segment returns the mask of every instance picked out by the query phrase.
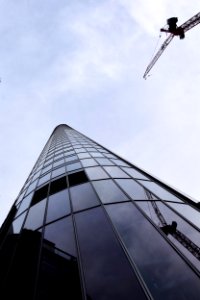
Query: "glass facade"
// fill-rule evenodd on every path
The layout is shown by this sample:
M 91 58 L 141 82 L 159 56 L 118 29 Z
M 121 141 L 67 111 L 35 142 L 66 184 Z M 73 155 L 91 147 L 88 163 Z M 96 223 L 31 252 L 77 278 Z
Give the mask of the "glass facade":
M 121 158 L 104 147 L 68 126 L 63 124 L 56 127 L 45 146 L 1 228 L 0 235 L 0 281 L 1 293 L 6 295 L 7 300 L 11 297 L 34 300 L 47 299 L 124 300 L 133 299 L 199 299 L 200 289 L 200 212 L 198 206 L 188 198 Z

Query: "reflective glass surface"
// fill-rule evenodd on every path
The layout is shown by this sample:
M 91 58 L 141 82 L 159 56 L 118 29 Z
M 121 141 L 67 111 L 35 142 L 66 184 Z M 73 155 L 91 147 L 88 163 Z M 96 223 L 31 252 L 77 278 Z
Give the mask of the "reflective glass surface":
M 99 202 L 95 193 L 90 183 L 84 183 L 70 188 L 70 192 L 72 201 L 73 210 L 75 211 L 80 210 L 98 205 L 99 203 Z
M 107 203 L 114 202 L 124 201 L 128 200 L 128 198 L 119 188 L 111 179 L 110 180 L 106 180 L 98 181 L 93 182 L 93 185 L 99 197 L 103 203 Z
M 109 177 L 104 170 L 100 167 L 93 167 L 91 168 L 87 168 L 85 169 L 88 176 L 91 180 L 100 179 L 107 178 Z
M 169 205 L 183 216 L 194 224 L 199 228 L 200 228 L 200 212 L 186 204 L 170 203 L 167 204 Z
M 123 167 L 123 170 L 127 172 L 128 174 L 134 178 L 141 179 L 149 180 L 149 178 L 143 175 L 143 174 L 132 168 L 129 168 Z
M 114 167 L 104 167 L 104 168 L 108 173 L 111 177 L 116 178 L 129 178 L 130 176 L 128 175 L 118 167 L 116 166 L 112 166 Z
M 52 174 L 52 178 L 53 178 L 65 173 L 65 167 L 63 167 L 65 166 L 61 167 L 57 169 L 53 170 Z
M 68 192 L 68 188 L 50 196 L 48 200 L 48 208 L 47 213 L 46 222 L 49 222 L 59 218 L 70 213 L 71 209 L 70 208 L 69 197 Z
M 82 163 L 84 167 L 93 166 L 97 165 L 97 163 L 94 159 L 90 158 L 92 159 L 85 159 L 81 160 Z
M 79 153 L 78 155 L 79 159 L 88 158 L 92 157 L 87 153 Z
M 29 195 L 24 198 L 16 215 L 17 216 L 26 209 L 28 208 L 32 199 L 33 193 L 30 193 Z
M 180 249 L 182 253 L 184 253 L 191 262 L 200 270 L 200 261 L 195 257 L 195 250 L 193 254 L 189 251 L 187 246 L 185 246 L 185 241 L 181 242 L 179 238 L 176 238 L 171 234 L 176 232 L 176 229 L 171 232 L 172 226 L 172 222 L 176 222 L 177 226 L 176 227 L 177 230 L 185 235 L 187 239 L 188 239 L 198 247 L 200 248 L 200 232 L 198 231 L 183 219 L 176 214 L 171 209 L 161 202 L 156 202 L 156 207 L 151 204 L 153 203 L 148 201 L 146 202 L 141 202 L 136 202 L 142 209 L 153 221 L 157 226 L 161 228 L 168 238 Z M 161 224 L 160 216 L 162 216 L 163 221 L 167 224 Z M 190 243 L 189 246 L 190 248 Z
M 40 178 L 38 182 L 38 186 L 39 186 L 44 183 L 48 181 L 49 181 L 51 174 L 52 173 L 47 173 L 46 175 Z
M 113 300 L 146 299 L 135 275 L 132 270 L 130 265 L 111 228 L 101 208 L 95 208 L 93 209 L 76 214 L 75 217 L 81 254 L 86 286 L 86 291 L 88 299 L 97 300 L 104 299 Z
M 75 243 L 73 226 L 71 217 L 68 217 L 61 220 L 46 226 L 43 244 L 41 265 L 39 275 L 39 281 L 37 293 L 37 300 L 52 299 L 69 299 L 80 300 L 82 299 L 77 259 Z
M 20 232 L 24 219 L 26 215 L 26 213 L 24 213 L 16 219 L 15 220 L 12 224 L 11 226 L 10 235 L 11 233 L 15 234 L 18 234 Z
M 106 158 L 96 158 L 96 159 L 100 165 L 114 165 L 112 161 Z
M 78 169 L 82 167 L 80 163 L 81 162 L 75 162 L 77 163 L 69 164 L 66 166 L 68 172 L 70 172 L 70 171 Z
M 125 192 L 133 199 L 139 199 L 143 200 L 147 198 L 147 196 L 144 189 L 136 182 L 132 179 L 116 179 L 116 181 Z
M 157 184 L 153 182 L 147 181 L 142 181 L 141 179 L 140 183 L 146 187 L 152 192 L 154 193 L 160 198 L 164 200 L 180 202 L 182 202 L 181 200 L 163 188 Z
M 24 227 L 24 228 L 34 230 L 43 225 L 44 213 L 45 211 L 46 199 L 44 199 L 30 208 L 29 211 Z
M 200 279 L 189 267 L 173 249 L 160 235 L 156 230 L 132 203 L 125 203 L 123 204 L 118 204 L 107 206 L 105 206 L 113 222 L 120 234 L 133 260 L 136 264 L 141 274 L 154 298 L 155 299 L 198 299 L 200 290 Z

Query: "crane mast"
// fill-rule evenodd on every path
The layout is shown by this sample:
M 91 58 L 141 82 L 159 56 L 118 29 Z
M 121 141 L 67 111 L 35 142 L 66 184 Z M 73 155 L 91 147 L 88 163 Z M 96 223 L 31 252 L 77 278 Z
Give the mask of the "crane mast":
M 170 43 L 172 40 L 174 36 L 179 36 L 182 40 L 184 37 L 186 32 L 194 27 L 200 23 L 200 12 L 199 12 L 180 26 L 178 27 L 176 27 L 175 23 L 179 20 L 176 18 L 171 18 L 167 20 L 169 28 L 167 29 L 161 28 L 160 31 L 170 33 L 170 34 L 161 46 L 147 67 L 143 76 L 144 79 L 146 79 L 148 74 L 164 51 Z M 171 26 L 170 22 L 168 21 L 172 20 L 173 26 Z

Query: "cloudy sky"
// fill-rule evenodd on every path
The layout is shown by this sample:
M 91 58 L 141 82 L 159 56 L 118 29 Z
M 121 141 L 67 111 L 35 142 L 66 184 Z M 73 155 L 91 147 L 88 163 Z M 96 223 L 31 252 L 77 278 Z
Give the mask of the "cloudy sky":
M 152 70 L 150 77 L 145 81 L 142 76 L 155 50 L 166 38 L 166 33 L 159 40 L 159 29 L 165 25 L 167 17 L 177 16 L 180 24 L 199 12 L 199 0 L 178 0 L 174 1 L 164 0 L 54 0 L 0 0 L 0 129 L 0 223 L 2 223 L 23 185 L 43 147 L 55 126 L 61 123 L 65 123 L 96 141 L 175 188 L 200 202 L 199 172 L 200 168 L 200 99 L 199 95 L 200 75 L 199 50 L 200 38 L 200 24 L 188 32 L 184 40 L 174 39 Z

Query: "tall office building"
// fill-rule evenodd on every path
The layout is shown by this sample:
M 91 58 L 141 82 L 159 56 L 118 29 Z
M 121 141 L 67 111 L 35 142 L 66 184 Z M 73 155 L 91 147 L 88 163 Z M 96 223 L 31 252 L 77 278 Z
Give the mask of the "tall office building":
M 118 300 L 141 299 L 171 299 L 199 299 L 200 291 L 200 217 L 198 206 L 185 196 L 151 176 L 70 127 L 66 125 L 59 125 L 53 132 L 45 146 L 1 228 L 0 269 L 0 276 L 1 296 L 5 293 L 5 300 L 13 296 L 17 299 L 33 299 L 37 300 L 52 299 Z

